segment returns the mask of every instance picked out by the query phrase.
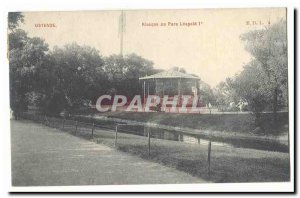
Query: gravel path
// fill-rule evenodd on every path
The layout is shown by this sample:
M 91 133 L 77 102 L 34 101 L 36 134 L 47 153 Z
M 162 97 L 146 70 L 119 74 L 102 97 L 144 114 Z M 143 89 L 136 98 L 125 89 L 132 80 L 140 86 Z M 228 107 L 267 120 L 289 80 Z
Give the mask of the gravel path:
M 193 177 L 188 174 L 156 163 L 150 162 L 129 154 L 117 151 L 109 147 L 76 137 L 61 131 L 28 121 L 19 121 L 11 120 L 12 185 L 15 186 L 43 186 L 76 185 L 93 185 L 116 184 L 161 184 L 190 183 L 201 183 L 206 181 L 199 178 Z

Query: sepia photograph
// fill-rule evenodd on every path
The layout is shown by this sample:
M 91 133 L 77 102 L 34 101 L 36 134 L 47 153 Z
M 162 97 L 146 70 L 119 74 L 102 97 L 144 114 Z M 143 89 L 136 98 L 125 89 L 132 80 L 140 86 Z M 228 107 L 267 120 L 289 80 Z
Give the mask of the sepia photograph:
M 201 9 L 60 11 L 20 11 L 7 13 L 7 57 L 9 61 L 10 142 L 11 150 L 11 186 L 16 187 L 111 185 L 175 184 L 256 183 L 287 183 L 292 181 L 291 164 L 291 142 L 290 137 L 294 127 L 289 125 L 290 115 L 288 51 L 287 8 L 209 8 Z

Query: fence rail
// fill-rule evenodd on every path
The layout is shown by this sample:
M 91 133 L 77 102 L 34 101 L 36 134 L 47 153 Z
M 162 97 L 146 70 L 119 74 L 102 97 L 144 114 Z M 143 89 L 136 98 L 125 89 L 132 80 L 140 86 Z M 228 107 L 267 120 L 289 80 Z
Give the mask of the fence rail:
M 70 133 L 76 136 L 80 136 L 102 144 L 102 143 L 115 148 L 132 153 L 137 154 L 143 158 L 148 158 L 156 161 L 168 164 L 169 162 L 172 167 L 178 165 L 181 167 L 188 166 L 189 170 L 185 168 L 179 169 L 194 174 L 196 170 L 198 176 L 206 178 L 210 180 L 215 180 L 223 175 L 228 176 L 230 171 L 233 176 L 236 172 L 237 177 L 240 177 L 240 173 L 235 171 L 235 168 L 231 166 L 232 162 L 240 157 L 244 154 L 244 150 L 232 150 L 235 147 L 221 146 L 225 149 L 219 147 L 218 142 L 213 139 L 202 139 L 200 145 L 200 139 L 195 139 L 194 146 L 187 146 L 187 144 L 178 144 L 164 139 L 166 134 L 163 134 L 163 138 L 158 137 L 156 126 L 152 126 L 133 123 L 126 123 L 118 121 L 106 120 L 102 120 L 80 117 L 56 117 L 39 114 L 23 113 L 18 117 L 25 119 L 31 120 L 38 123 Z M 282 173 L 273 169 L 258 168 L 259 166 L 255 165 L 255 171 L 265 172 L 262 176 L 267 178 L 271 175 L 276 174 L 276 177 L 283 178 L 288 178 L 288 173 L 282 172 Z M 169 131 L 177 134 L 178 141 L 183 141 L 183 135 L 189 136 L 183 130 L 182 134 L 177 131 Z M 236 153 L 239 154 L 235 157 L 227 156 L 223 158 L 220 158 L 220 154 L 227 152 L 232 152 Z M 240 166 L 244 164 L 244 161 L 239 162 L 235 165 Z M 223 168 L 224 159 L 229 163 Z M 136 130 L 140 132 L 140 134 L 135 134 Z M 249 153 L 247 149 L 245 153 Z M 163 139 L 161 140 L 156 140 L 154 139 Z M 264 167 L 265 163 L 261 165 Z M 166 148 L 167 152 L 164 153 Z M 256 163 L 260 163 L 258 160 Z
M 129 130 L 121 129 L 122 126 L 131 126 L 136 127 L 138 126 L 143 128 L 144 135 L 146 135 L 147 139 L 147 151 L 149 158 L 151 155 L 151 145 L 151 138 L 152 138 L 151 131 L 149 126 L 137 124 L 121 123 L 111 123 L 101 124 L 96 124 L 94 120 L 92 120 L 89 122 L 85 122 L 76 120 L 76 118 L 66 119 L 68 118 L 59 118 L 51 116 L 36 114 L 24 113 L 20 115 L 21 118 L 35 121 L 35 122 L 43 124 L 47 126 L 59 129 L 63 131 L 69 131 L 74 135 L 78 136 L 79 132 L 83 132 L 87 133 L 90 139 L 93 139 L 95 134 L 94 134 L 96 129 L 104 129 L 109 131 L 114 132 L 114 147 L 118 147 L 118 133 L 133 132 Z M 211 174 L 211 141 L 210 139 L 208 144 L 207 163 L 207 174 L 209 178 Z M 132 135 L 136 135 L 138 134 L 130 133 Z M 199 139 L 198 141 L 199 145 L 200 143 Z

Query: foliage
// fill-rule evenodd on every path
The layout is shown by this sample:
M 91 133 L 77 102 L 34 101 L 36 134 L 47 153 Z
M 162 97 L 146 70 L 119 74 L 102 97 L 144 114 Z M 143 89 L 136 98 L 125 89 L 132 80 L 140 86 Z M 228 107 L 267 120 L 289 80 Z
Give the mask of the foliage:
M 286 21 L 280 20 L 279 22 L 271 26 L 261 30 L 255 30 L 241 35 L 241 39 L 245 42 L 245 48 L 253 57 L 249 63 L 245 65 L 243 71 L 235 76 L 234 78 L 228 79 L 224 82 L 220 83 L 215 91 L 218 104 L 227 105 L 231 102 L 236 102 L 239 100 L 247 101 L 250 110 L 255 113 L 256 119 L 256 123 L 260 125 L 260 112 L 272 110 L 273 112 L 273 125 L 276 129 L 277 121 L 277 112 L 281 106 L 287 106 L 288 98 L 288 84 L 287 86 L 288 79 L 287 48 Z
M 23 17 L 22 13 L 18 12 L 9 12 L 8 15 L 8 28 L 12 31 L 18 27 L 20 23 L 23 23 L 24 21 L 24 15 Z
M 240 98 L 233 87 L 233 83 L 234 79 L 232 78 L 227 78 L 224 82 L 220 82 L 214 89 L 213 91 L 215 98 L 216 105 L 217 105 L 219 110 L 224 111 L 236 111 L 235 104 L 237 104 Z
M 44 101 L 44 105 L 48 106 L 47 110 L 49 111 L 55 107 L 60 107 L 57 111 L 65 110 L 72 111 L 81 106 L 88 105 L 94 98 L 97 93 L 95 82 L 99 82 L 99 77 L 103 76 L 103 60 L 96 49 L 86 46 L 80 46 L 74 43 L 63 46 L 62 48 L 56 47 L 49 53 L 51 65 L 46 68 L 41 68 L 42 79 L 47 79 L 52 85 L 44 86 L 45 92 L 45 99 L 50 101 Z M 53 90 L 48 90 L 50 86 Z
M 270 88 L 268 83 L 269 83 L 266 75 L 264 71 L 261 67 L 259 63 L 255 61 L 251 61 L 248 65 L 244 66 L 244 70 L 237 76 L 236 77 L 233 83 L 233 88 L 236 92 L 240 98 L 244 99 L 249 102 L 249 107 L 253 112 L 258 113 L 259 113 L 266 109 L 267 106 L 270 100 Z
M 241 36 L 241 38 L 246 44 L 246 49 L 254 58 L 258 62 L 260 67 L 263 71 L 265 75 L 264 76 L 267 80 L 264 86 L 266 86 L 266 92 L 268 91 L 272 93 L 272 98 L 271 102 L 273 111 L 275 114 L 278 110 L 278 106 L 280 102 L 287 103 L 287 98 L 283 97 L 287 97 L 288 84 L 288 76 L 287 53 L 287 38 L 286 21 L 280 20 L 279 22 L 269 27 L 264 30 L 258 30 L 249 32 Z
M 211 88 L 208 84 L 201 80 L 200 81 L 200 85 L 199 92 L 202 104 L 203 106 L 204 104 L 204 106 L 209 104 L 210 103 L 211 105 L 215 105 L 216 103 L 216 99 L 212 89 Z
M 156 72 L 151 61 L 145 59 L 135 54 L 130 54 L 126 56 L 112 55 L 106 58 L 102 58 L 99 51 L 94 48 L 87 46 L 81 46 L 75 43 L 69 44 L 62 47 L 55 47 L 50 51 L 47 44 L 41 39 L 36 37 L 30 38 L 25 31 L 20 29 L 16 29 L 23 20 L 23 15 L 20 13 L 11 13 L 9 16 L 9 27 L 11 30 L 9 34 L 9 53 L 10 75 L 10 94 L 11 108 L 15 113 L 26 110 L 29 105 L 37 106 L 42 110 L 48 113 L 55 114 L 59 113 L 63 110 L 73 112 L 84 106 L 88 106 L 95 103 L 99 95 L 110 93 L 117 93 L 126 95 L 130 97 L 138 93 L 140 88 L 138 78 L 145 75 L 149 75 Z
M 25 31 L 17 28 L 24 21 L 22 13 L 15 12 L 8 15 L 8 24 L 10 31 L 8 36 L 9 42 L 10 86 L 11 108 L 15 111 L 25 111 L 29 103 L 35 105 L 48 112 L 58 113 L 63 110 L 72 111 L 84 106 L 88 106 L 95 103 L 99 95 L 108 94 L 123 94 L 130 98 L 135 95 L 141 93 L 141 88 L 138 77 L 155 74 L 160 71 L 153 68 L 153 62 L 135 54 L 131 54 L 124 56 L 119 55 L 101 56 L 100 52 L 94 48 L 87 46 L 81 46 L 75 43 L 69 44 L 62 47 L 55 47 L 50 51 L 44 40 L 34 37 L 29 37 Z M 281 20 L 277 23 L 264 29 L 251 31 L 240 36 L 245 43 L 245 48 L 253 57 L 252 61 L 245 65 L 242 72 L 231 78 L 227 78 L 225 82 L 221 82 L 213 91 L 203 80 L 197 86 L 203 103 L 217 105 L 219 109 L 224 110 L 233 103 L 237 104 L 241 100 L 248 102 L 250 110 L 258 116 L 260 112 L 272 109 L 275 114 L 282 106 L 287 105 L 288 86 L 286 25 L 286 21 Z M 174 70 L 186 73 L 185 69 L 174 66 Z M 181 87 L 192 86 L 183 82 Z
M 135 54 L 129 54 L 124 57 L 120 55 L 112 55 L 106 58 L 105 59 L 104 71 L 108 77 L 109 82 L 110 86 L 110 92 L 113 88 L 115 94 L 123 94 L 129 97 L 131 97 L 139 93 L 140 93 L 139 77 L 155 73 L 153 66 L 153 62 L 145 59 Z
M 42 40 L 36 37 L 32 38 L 28 38 L 26 34 L 22 31 L 17 31 L 13 33 L 10 33 L 9 38 L 14 37 L 13 41 L 16 41 L 10 45 L 11 47 L 9 52 L 10 88 L 10 96 L 11 108 L 16 112 L 25 110 L 27 108 L 28 100 L 26 96 L 27 92 L 32 92 L 35 88 L 37 84 L 35 80 L 37 73 L 38 68 L 42 66 L 47 58 L 48 45 Z

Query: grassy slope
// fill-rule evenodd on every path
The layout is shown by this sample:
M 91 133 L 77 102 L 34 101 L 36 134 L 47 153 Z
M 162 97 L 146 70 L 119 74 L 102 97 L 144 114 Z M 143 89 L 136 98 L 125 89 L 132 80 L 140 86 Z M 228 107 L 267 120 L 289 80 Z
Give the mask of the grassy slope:
M 289 180 L 289 153 L 272 152 L 249 149 L 218 146 L 212 146 L 211 163 L 211 177 L 209 178 L 207 174 L 207 157 L 208 147 L 204 144 L 190 144 L 172 141 L 156 139 L 151 139 L 151 155 L 148 157 L 148 141 L 146 137 L 138 136 L 128 134 L 118 133 L 117 149 L 140 157 L 149 160 L 183 171 L 195 176 L 214 182 L 264 182 L 287 181 Z M 94 137 L 93 141 L 113 147 L 115 134 L 113 131 L 105 131 L 97 128 L 94 133 Z M 80 128 L 77 134 L 90 139 L 90 129 Z

